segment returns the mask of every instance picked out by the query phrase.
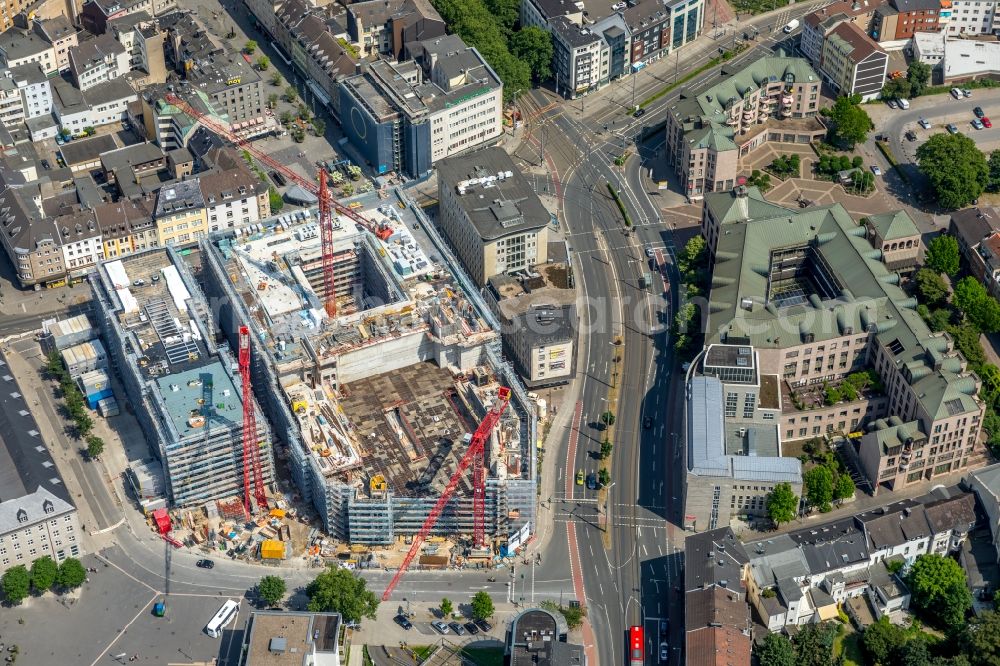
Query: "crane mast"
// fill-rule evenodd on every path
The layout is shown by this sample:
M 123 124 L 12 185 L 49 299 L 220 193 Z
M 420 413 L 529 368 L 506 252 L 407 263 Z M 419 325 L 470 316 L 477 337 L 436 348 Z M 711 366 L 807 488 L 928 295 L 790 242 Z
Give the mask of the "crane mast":
M 325 309 L 329 318 L 335 318 L 337 313 L 336 302 L 333 248 L 333 218 L 331 208 L 332 197 L 327 189 L 327 175 L 325 169 L 320 169 L 318 174 L 319 186 L 319 213 L 321 232 L 322 260 L 323 278 L 325 297 Z
M 256 501 L 258 510 L 266 510 L 267 506 L 260 456 L 250 372 L 250 335 L 248 326 L 240 326 L 239 331 L 239 367 L 242 383 L 243 419 L 242 441 L 243 449 L 244 497 L 244 507 L 248 515 L 252 513 L 251 498 Z

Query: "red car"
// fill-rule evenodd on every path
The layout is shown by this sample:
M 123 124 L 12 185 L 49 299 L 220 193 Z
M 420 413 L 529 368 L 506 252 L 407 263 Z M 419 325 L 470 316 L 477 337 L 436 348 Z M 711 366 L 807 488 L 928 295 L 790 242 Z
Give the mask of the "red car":
M 980 118 L 982 123 L 985 128 L 991 128 L 992 124 L 989 118 L 984 116 L 984 117 Z

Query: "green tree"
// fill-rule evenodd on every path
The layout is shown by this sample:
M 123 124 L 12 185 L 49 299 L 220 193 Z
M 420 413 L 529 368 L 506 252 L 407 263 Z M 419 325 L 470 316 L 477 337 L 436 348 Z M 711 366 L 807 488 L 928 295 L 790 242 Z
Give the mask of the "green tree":
M 985 354 L 980 343 L 980 332 L 978 328 L 970 322 L 964 322 L 958 325 L 950 325 L 945 329 L 953 338 L 955 345 L 974 369 L 982 366 L 986 361 Z
M 911 82 L 905 78 L 899 78 L 895 79 L 889 79 L 884 85 L 881 92 L 882 99 L 905 99 L 911 97 L 912 89 Z
M 834 490 L 834 498 L 838 500 L 844 500 L 853 497 L 855 493 L 855 485 L 849 474 L 843 473 L 838 476 Z
M 923 94 L 930 80 L 931 74 L 931 66 L 918 60 L 913 60 L 908 67 L 907 72 L 906 79 L 909 83 L 911 88 L 910 97 L 917 97 Z
M 889 622 L 888 617 L 884 616 L 876 622 L 866 627 L 862 636 L 862 645 L 872 664 L 880 664 L 887 666 L 891 663 L 892 656 L 905 640 L 904 632 L 900 627 Z
M 1000 330 L 1000 304 L 991 296 L 980 282 L 971 276 L 966 276 L 955 285 L 954 303 L 980 331 L 990 333 Z
M 283 82 L 283 79 L 279 72 L 275 71 L 272 75 L 270 79 L 270 84 L 276 87 L 280 87 Z
M 245 44 L 242 51 L 248 55 L 252 55 L 258 48 L 258 44 L 253 40 L 248 40 Z
M 279 213 L 283 207 L 284 203 L 281 196 L 273 186 L 269 186 L 269 202 L 272 214 Z
M 310 612 L 339 612 L 346 621 L 360 622 L 363 616 L 375 620 L 379 600 L 377 596 L 368 589 L 365 580 L 356 576 L 349 570 L 331 566 L 316 577 L 305 589 L 309 600 L 307 608 Z
M 471 603 L 472 617 L 477 620 L 485 620 L 491 617 L 495 611 L 492 599 L 488 592 L 484 590 L 479 590 L 473 597 Z
M 90 435 L 86 437 L 87 449 L 87 454 L 89 458 L 94 459 L 99 457 L 103 453 L 105 446 L 103 439 L 94 435 Z
M 0 587 L 2 587 L 5 599 L 12 605 L 18 605 L 28 596 L 30 589 L 30 578 L 28 570 L 22 565 L 16 565 L 5 572 L 0 580 Z
M 272 110 L 276 108 L 279 99 L 277 94 L 273 93 L 268 95 L 267 104 L 268 108 L 272 109 Z
M 831 504 L 833 497 L 833 476 L 831 470 L 823 465 L 817 465 L 803 475 L 806 497 L 810 505 L 818 509 L 822 512 L 827 512 L 831 510 Z
M 550 32 L 534 26 L 522 28 L 510 36 L 510 51 L 514 56 L 527 64 L 530 69 L 534 82 L 538 83 L 548 80 L 551 75 L 551 65 L 553 57 L 553 47 L 552 36 Z
M 606 426 L 610 426 L 614 425 L 615 421 L 615 417 L 614 413 L 609 410 L 601 414 L 600 418 L 602 423 Z
M 491 14 L 508 33 L 512 31 L 519 18 L 520 8 L 520 4 L 518 0 L 486 0 L 485 4 Z
M 297 90 L 294 86 L 290 85 L 285 88 L 284 94 L 286 99 L 289 103 L 295 103 L 298 96 Z
M 30 573 L 31 585 L 38 593 L 42 593 L 50 589 L 55 583 L 58 573 L 58 565 L 51 557 L 46 555 L 34 561 L 31 566 Z
M 454 609 L 453 604 L 448 598 L 442 598 L 439 608 L 441 613 L 444 618 L 449 618 L 452 614 Z
M 952 312 L 950 308 L 940 308 L 930 313 L 927 320 L 930 327 L 935 332 L 947 330 L 952 322 Z
M 600 458 L 604 460 L 610 457 L 613 451 L 613 445 L 610 440 L 605 439 L 601 444 L 600 453 Z
M 866 111 L 862 108 L 849 97 L 839 97 L 832 108 L 829 117 L 833 124 L 832 139 L 838 144 L 850 150 L 857 144 L 865 141 L 869 132 L 873 126 L 872 122 Z
M 46 362 L 45 369 L 47 374 L 51 377 L 57 379 L 61 379 L 65 371 L 60 354 L 56 351 L 52 351 L 46 358 Z
M 921 301 L 929 305 L 936 305 L 947 299 L 948 294 L 948 288 L 945 282 L 937 271 L 929 268 L 922 268 L 915 274 L 914 279 L 917 291 Z
M 929 649 L 926 641 L 919 638 L 913 638 L 900 646 L 896 652 L 894 662 L 898 663 L 902 666 L 930 666 L 931 660 Z
M 73 413 L 74 421 L 78 437 L 85 438 L 89 435 L 93 427 L 93 420 L 87 413 L 83 412 Z
M 796 666 L 795 650 L 790 640 L 785 635 L 776 633 L 768 633 L 756 649 L 760 666 Z
M 261 578 L 258 584 L 257 589 L 259 597 L 269 606 L 274 606 L 280 603 L 284 596 L 286 591 L 286 583 L 281 577 L 273 575 L 269 575 Z
M 607 486 L 610 482 L 610 474 L 606 467 L 601 467 L 598 473 L 598 483 L 600 487 Z
M 988 177 L 987 190 L 991 192 L 996 192 L 1000 191 L 1000 150 L 995 150 L 991 152 L 988 162 L 989 175 Z
M 920 169 L 928 178 L 940 204 L 947 208 L 956 209 L 964 207 L 981 195 L 989 181 L 989 169 L 985 157 L 971 138 L 963 134 L 936 133 L 916 150 Z
M 802 625 L 793 640 L 797 655 L 797 666 L 832 666 L 836 663 L 833 647 L 837 632 L 837 626 L 827 623 L 822 624 L 810 624 Z
M 966 583 L 965 573 L 954 559 L 935 554 L 925 554 L 917 557 L 907 573 L 906 581 L 911 591 L 911 604 L 923 617 L 929 623 L 944 629 L 957 629 L 964 623 L 965 617 L 972 604 L 972 599 Z
M 77 558 L 69 557 L 60 564 L 56 579 L 56 583 L 61 587 L 69 590 L 77 588 L 83 584 L 86 579 L 86 570 Z
M 685 245 L 682 251 L 678 257 L 678 267 L 681 273 L 685 275 L 689 280 L 704 268 L 707 262 L 707 246 L 704 237 L 698 235 L 691 238 Z
M 266 71 L 269 67 L 270 63 L 270 59 L 265 55 L 261 55 L 256 62 L 257 69 L 260 71 Z
M 987 611 L 970 618 L 964 636 L 965 652 L 969 655 L 971 664 L 975 666 L 997 666 L 1000 662 L 1000 613 L 993 611 Z
M 789 522 L 794 519 L 797 512 L 799 501 L 798 497 L 793 492 L 790 484 L 786 482 L 782 482 L 777 484 L 767 496 L 767 512 L 770 519 L 777 525 Z
M 313 118 L 312 122 L 313 128 L 315 135 L 321 137 L 325 134 L 326 126 L 325 121 L 321 118 L 317 116 Z
M 927 248 L 926 261 L 927 266 L 941 273 L 953 276 L 958 273 L 960 262 L 960 254 L 957 240 L 953 236 L 941 234 L 937 236 L 930 241 Z

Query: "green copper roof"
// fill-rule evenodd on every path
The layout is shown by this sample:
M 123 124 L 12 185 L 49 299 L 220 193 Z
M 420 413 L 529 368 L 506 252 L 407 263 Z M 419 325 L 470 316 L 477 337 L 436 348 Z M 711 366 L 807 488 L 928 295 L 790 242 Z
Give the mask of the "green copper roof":
M 888 241 L 906 237 L 919 236 L 920 232 L 908 214 L 902 210 L 871 215 L 867 218 L 872 226 L 883 240 Z

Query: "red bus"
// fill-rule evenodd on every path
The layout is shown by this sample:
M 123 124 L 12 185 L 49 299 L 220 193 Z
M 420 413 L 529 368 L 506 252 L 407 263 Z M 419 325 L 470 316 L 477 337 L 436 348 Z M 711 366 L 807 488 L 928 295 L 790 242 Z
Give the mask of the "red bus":
M 632 626 L 629 630 L 629 666 L 644 666 L 645 662 L 644 653 L 644 631 L 642 626 Z

